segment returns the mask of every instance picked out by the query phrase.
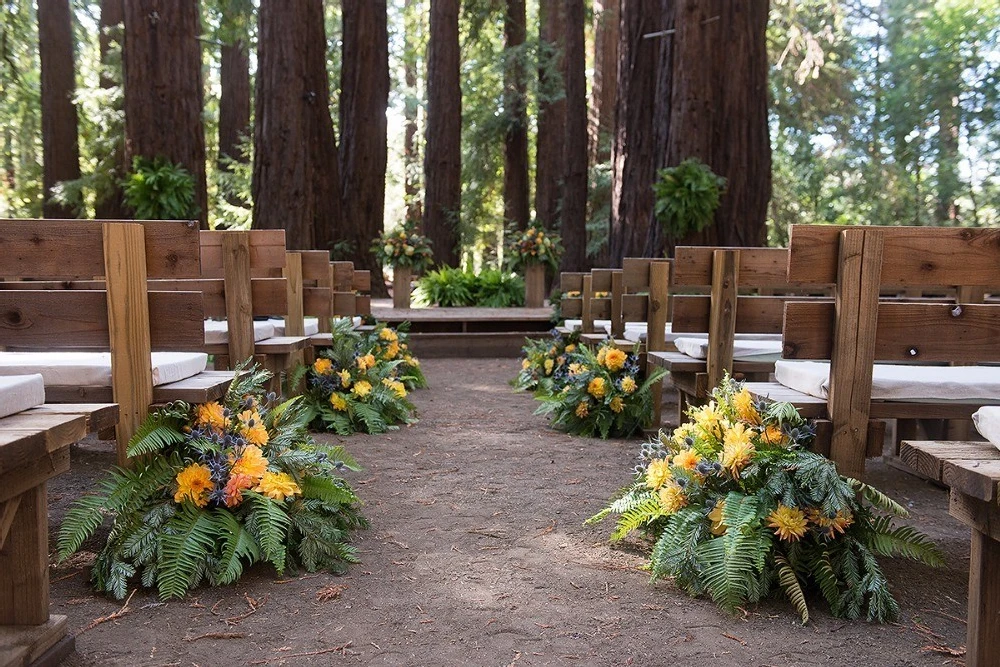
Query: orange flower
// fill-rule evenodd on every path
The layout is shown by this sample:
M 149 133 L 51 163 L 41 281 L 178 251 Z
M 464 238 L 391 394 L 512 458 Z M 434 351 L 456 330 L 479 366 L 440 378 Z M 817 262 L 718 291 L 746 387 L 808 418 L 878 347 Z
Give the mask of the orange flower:
M 195 410 L 197 426 L 206 426 L 217 432 L 221 432 L 226 427 L 226 420 L 224 414 L 224 409 L 222 405 L 215 401 L 197 405 Z
M 207 466 L 199 464 L 191 464 L 177 474 L 176 481 L 178 488 L 174 497 L 175 503 L 181 503 L 185 500 L 189 500 L 199 507 L 207 506 L 209 492 L 214 488 L 211 479 L 211 473 Z
M 229 479 L 225 488 L 225 502 L 226 506 L 231 508 L 242 502 L 243 496 L 242 491 L 253 487 L 255 481 L 249 475 L 241 474 L 231 474 Z

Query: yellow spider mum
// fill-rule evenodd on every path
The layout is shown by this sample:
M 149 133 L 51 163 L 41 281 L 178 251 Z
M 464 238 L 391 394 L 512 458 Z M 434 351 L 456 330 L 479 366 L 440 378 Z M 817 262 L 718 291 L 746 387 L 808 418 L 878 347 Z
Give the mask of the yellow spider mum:
M 779 504 L 778 508 L 767 517 L 769 527 L 773 528 L 780 539 L 791 542 L 798 541 L 807 531 L 807 520 L 804 513 L 800 509 Z
M 718 436 L 721 430 L 721 423 L 724 419 L 724 415 L 718 408 L 715 402 L 711 401 L 709 404 L 695 411 L 693 417 L 696 425 L 711 435 Z
M 313 364 L 313 369 L 317 374 L 324 375 L 328 374 L 331 370 L 333 365 L 330 359 L 320 357 Z
M 656 490 L 660 488 L 670 480 L 672 475 L 669 458 L 652 460 L 646 470 L 646 486 L 651 489 Z
M 545 375 L 551 375 L 554 368 L 554 361 L 551 359 L 546 359 L 544 363 Z
M 607 369 L 613 372 L 619 371 L 624 366 L 627 356 L 624 351 L 617 349 L 609 349 L 605 355 L 604 364 Z
M 231 470 L 231 474 L 238 475 L 245 475 L 256 481 L 260 479 L 266 471 L 269 462 L 259 447 L 250 445 L 245 447 L 240 457 L 234 462 Z
M 737 477 L 741 469 L 749 463 L 756 450 L 751 440 L 753 431 L 745 427 L 741 422 L 730 428 L 725 432 L 723 450 L 721 456 L 721 465 L 730 470 L 733 477 Z
M 364 380 L 360 380 L 354 384 L 354 386 L 351 391 L 360 398 L 367 396 L 372 390 L 372 386 L 369 381 Z
M 211 479 L 211 473 L 207 466 L 199 464 L 191 464 L 177 474 L 176 481 L 178 488 L 174 496 L 175 503 L 181 503 L 185 500 L 189 500 L 199 507 L 207 506 L 209 493 L 214 488 Z
M 596 359 L 599 365 L 604 365 L 608 349 L 607 347 L 603 347 L 598 351 Z
M 380 330 L 379 334 L 379 338 L 384 341 L 390 342 L 394 342 L 398 340 L 398 334 L 390 328 L 387 327 Z
M 196 405 L 196 426 L 206 426 L 215 431 L 222 431 L 226 425 L 223 406 L 215 401 L 207 403 Z
M 329 400 L 330 403 L 333 408 L 338 411 L 346 411 L 348 406 L 346 400 L 342 394 L 338 393 L 332 393 Z
M 401 399 L 406 397 L 407 394 L 404 383 L 386 378 L 382 380 L 382 384 L 393 390 L 397 397 Z
M 260 415 L 256 410 L 246 410 L 239 415 L 240 425 L 240 433 L 247 441 L 250 445 L 262 446 L 268 443 L 269 439 L 269 435 L 264 425 Z
M 759 425 L 761 422 L 761 417 L 756 408 L 753 397 L 747 389 L 743 389 L 734 395 L 732 401 L 739 418 L 752 424 Z
M 673 459 L 673 465 L 680 467 L 686 470 L 694 470 L 697 465 L 702 459 L 694 449 L 684 449 L 677 454 Z
M 301 489 L 289 474 L 282 472 L 266 472 L 254 490 L 257 491 L 278 502 L 283 502 L 286 498 L 290 498 L 301 493 Z
M 374 356 L 370 353 L 365 355 L 358 358 L 356 362 L 359 369 L 364 372 L 372 368 L 376 364 L 376 360 Z
M 392 341 L 387 347 L 383 354 L 383 359 L 388 360 L 393 360 L 398 355 L 400 351 L 400 347 L 398 342 Z
M 598 399 L 603 399 L 607 392 L 605 380 L 600 377 L 595 377 L 589 382 L 587 390 L 589 394 Z
M 589 410 L 587 402 L 583 401 L 576 406 L 575 411 L 576 416 L 580 418 L 584 418 L 588 416 Z
M 687 447 L 686 439 L 690 437 L 693 439 L 697 437 L 698 433 L 697 427 L 693 423 L 687 422 L 674 429 L 672 436 L 673 443 L 678 447 Z
M 727 527 L 723 521 L 723 514 L 725 506 L 725 499 L 720 499 L 712 510 L 707 516 L 711 523 L 710 533 L 717 536 L 725 534 Z
M 786 445 L 789 441 L 788 437 L 783 433 L 779 427 L 773 424 L 770 424 L 763 430 L 762 437 L 765 442 L 772 445 Z
M 624 409 L 624 403 L 622 398 L 615 396 L 610 402 L 609 406 L 613 413 L 620 414 Z
M 570 345 L 566 345 L 565 350 L 566 353 L 571 353 L 575 351 L 577 346 L 574 344 L 568 344 Z
M 570 376 L 574 376 L 579 374 L 585 371 L 585 367 L 578 363 L 571 363 L 568 368 L 568 372 Z
M 630 376 L 627 376 L 621 380 L 621 390 L 627 394 L 631 394 L 637 390 L 638 386 L 634 378 Z
M 660 503 L 666 513 L 672 514 L 688 505 L 688 499 L 679 485 L 675 482 L 671 482 L 660 488 L 658 495 Z
M 817 509 L 811 509 L 808 514 L 808 519 L 825 532 L 828 538 L 833 539 L 838 534 L 843 534 L 848 527 L 853 524 L 853 517 L 850 511 L 841 510 L 837 512 L 835 516 L 831 518 L 825 515 Z
M 341 381 L 341 385 L 344 389 L 350 387 L 351 383 L 351 376 L 348 370 L 344 369 L 338 373 Z

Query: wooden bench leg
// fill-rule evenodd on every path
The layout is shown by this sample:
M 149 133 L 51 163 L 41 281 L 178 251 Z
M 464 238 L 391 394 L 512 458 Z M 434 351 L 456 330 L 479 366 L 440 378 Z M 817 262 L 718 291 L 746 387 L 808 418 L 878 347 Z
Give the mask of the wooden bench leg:
M 1000 667 L 1000 542 L 973 528 L 971 532 L 971 542 L 966 663 L 967 667 Z
M 49 618 L 48 539 L 48 529 L 46 484 L 44 482 L 21 494 L 0 553 L 0 625 L 39 625 L 47 622 Z

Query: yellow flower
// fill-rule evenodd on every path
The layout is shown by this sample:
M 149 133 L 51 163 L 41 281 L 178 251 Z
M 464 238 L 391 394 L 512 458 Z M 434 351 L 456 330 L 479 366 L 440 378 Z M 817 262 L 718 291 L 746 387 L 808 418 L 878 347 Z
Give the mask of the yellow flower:
M 402 382 L 386 378 L 382 380 L 382 384 L 392 389 L 398 398 L 405 398 L 407 394 L 405 386 Z
M 328 374 L 332 368 L 332 361 L 327 358 L 320 358 L 315 361 L 313 365 L 313 369 L 317 374 L 324 375 Z
M 596 359 L 599 365 L 604 365 L 608 349 L 607 347 L 603 347 L 598 351 Z
M 191 464 L 177 474 L 176 481 L 178 488 L 174 497 L 175 503 L 181 503 L 185 500 L 189 500 L 199 507 L 207 506 L 209 492 L 214 488 L 211 479 L 211 473 L 207 466 L 199 464 Z
M 671 482 L 660 488 L 658 496 L 660 503 L 666 513 L 673 514 L 688 504 L 688 500 L 680 486 L 675 482 Z
M 400 351 L 400 347 L 398 342 L 392 341 L 387 347 L 383 354 L 383 359 L 388 360 L 392 360 L 398 355 Z
M 575 407 L 575 415 L 580 418 L 584 418 L 588 416 L 589 412 L 588 405 L 586 401 L 582 401 Z
M 256 410 L 246 410 L 240 414 L 239 418 L 241 423 L 240 433 L 251 445 L 262 446 L 268 443 L 269 439 L 269 435 L 265 427 L 259 414 Z
M 853 517 L 850 511 L 842 510 L 837 512 L 835 516 L 831 518 L 825 515 L 817 509 L 810 509 L 807 518 L 825 532 L 828 538 L 833 539 L 838 534 L 843 534 L 847 528 L 853 523 Z
M 789 439 L 781 430 L 779 427 L 773 424 L 770 424 L 763 430 L 762 437 L 766 443 L 773 445 L 786 445 Z
M 604 379 L 600 377 L 595 377 L 589 382 L 587 390 L 589 394 L 598 399 L 602 399 L 607 393 L 607 388 Z
M 655 490 L 661 487 L 671 479 L 672 473 L 670 469 L 670 463 L 668 458 L 656 459 L 652 460 L 647 468 L 645 477 L 646 479 L 646 486 L 651 489 Z
M 351 383 L 351 378 L 349 370 L 344 369 L 338 373 L 341 381 L 341 385 L 344 389 L 350 387 Z
M 282 472 L 266 472 L 254 490 L 261 493 L 278 502 L 283 502 L 286 498 L 290 498 L 301 493 L 301 489 L 289 474 Z
M 373 367 L 376 363 L 375 357 L 370 353 L 365 355 L 358 358 L 356 363 L 359 369 L 364 372 Z
M 630 394 L 637 390 L 637 384 L 634 378 L 627 376 L 621 380 L 621 390 L 627 394 Z
M 695 439 L 698 435 L 697 428 L 694 423 L 686 422 L 674 430 L 672 436 L 673 444 L 679 447 L 687 447 L 687 438 Z
M 739 392 L 733 396 L 733 404 L 738 414 L 739 418 L 752 424 L 761 424 L 761 418 L 754 403 L 753 397 L 748 390 L 744 388 Z
M 334 410 L 341 411 L 347 411 L 347 404 L 346 400 L 342 394 L 338 393 L 332 393 L 330 397 L 329 401 Z
M 544 363 L 545 375 L 551 375 L 554 368 L 554 361 L 551 359 L 546 359 Z
M 245 475 L 253 479 L 254 481 L 259 480 L 266 471 L 269 462 L 259 447 L 251 445 L 248 445 L 243 451 L 240 457 L 234 462 L 231 470 L 231 474 L 236 475 Z
M 776 534 L 783 540 L 792 542 L 797 541 L 807 532 L 807 521 L 805 515 L 800 509 L 779 504 L 778 508 L 768 516 L 768 526 L 775 529 Z
M 531 364 L 530 360 L 526 358 L 522 360 L 521 366 L 522 370 L 527 370 L 530 368 Z
M 684 449 L 675 456 L 673 460 L 673 464 L 686 470 L 694 470 L 701 458 L 694 449 Z
M 756 450 L 751 440 L 753 433 L 752 429 L 747 429 L 741 422 L 727 430 L 724 437 L 724 445 L 721 457 L 722 466 L 729 469 L 733 477 L 737 477 L 741 469 L 748 464 Z
M 624 408 L 624 403 L 621 397 L 615 396 L 611 401 L 609 407 L 616 415 L 622 412 Z
M 711 523 L 710 533 L 717 536 L 725 534 L 727 527 L 723 521 L 723 514 L 725 506 L 725 500 L 721 498 L 707 516 Z
M 211 402 L 197 405 L 196 410 L 196 426 L 206 426 L 216 431 L 220 431 L 224 429 L 226 425 L 223 406 L 217 402 Z
M 386 327 L 381 329 L 379 333 L 379 338 L 384 341 L 393 342 L 398 341 L 398 334 L 390 328 Z
M 565 348 L 565 352 L 567 353 L 571 353 L 575 351 L 577 346 L 574 344 L 567 344 Z
M 355 395 L 361 398 L 365 397 L 371 392 L 372 386 L 369 382 L 364 380 L 360 380 L 354 384 L 352 391 Z
M 715 436 L 719 436 L 720 426 L 724 416 L 718 409 L 714 400 L 707 405 L 695 411 L 693 415 L 694 420 L 697 425 L 706 432 Z
M 577 363 L 570 363 L 568 370 L 570 376 L 574 376 L 584 372 L 585 368 L 581 364 Z
M 620 370 L 624 366 L 627 356 L 624 351 L 617 349 L 609 349 L 606 354 L 604 360 L 604 364 L 607 369 L 613 372 Z

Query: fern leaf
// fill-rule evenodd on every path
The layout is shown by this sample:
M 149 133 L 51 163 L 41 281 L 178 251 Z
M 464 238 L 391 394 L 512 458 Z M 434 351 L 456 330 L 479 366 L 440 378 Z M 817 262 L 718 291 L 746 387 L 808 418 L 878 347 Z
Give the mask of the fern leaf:
M 106 497 L 99 495 L 87 495 L 78 499 L 67 512 L 61 524 L 57 542 L 59 563 L 63 561 L 78 550 L 85 540 L 90 537 L 103 522 Z
M 775 563 L 778 573 L 778 579 L 787 597 L 800 615 L 803 625 L 807 624 L 809 619 L 809 613 L 804 594 L 800 585 L 797 575 L 784 556 L 780 554 L 776 554 L 775 559 Z
M 160 538 L 158 561 L 159 572 L 157 579 L 158 590 L 161 598 L 165 599 L 182 597 L 197 578 L 197 573 L 209 554 L 214 550 L 217 526 L 210 514 L 186 503 L 165 526 Z
M 850 478 L 846 478 L 850 486 L 860 493 L 869 503 L 881 510 L 892 514 L 899 517 L 905 517 L 909 514 L 908 510 L 887 495 L 877 489 L 858 480 Z
M 891 529 L 891 519 L 887 517 L 880 517 L 872 521 L 872 531 L 866 531 L 865 545 L 873 551 L 884 556 L 901 556 L 935 567 L 940 567 L 944 565 L 944 557 L 938 548 L 927 536 L 910 526 L 901 526 Z
M 247 528 L 254 537 L 260 547 L 264 558 L 270 562 L 280 574 L 284 571 L 286 554 L 285 543 L 291 521 L 286 513 L 272 501 L 266 497 L 254 492 L 247 492 L 244 497 L 250 502 L 252 509 L 247 518 Z
M 304 497 L 320 499 L 328 503 L 349 504 L 359 501 L 357 496 L 348 488 L 340 484 L 332 477 L 308 476 L 301 480 L 300 485 Z
M 157 453 L 172 445 L 184 443 L 186 436 L 181 430 L 184 420 L 166 412 L 154 412 L 147 417 L 129 441 L 127 451 L 128 457 L 137 457 Z
M 221 555 L 212 578 L 213 584 L 225 585 L 235 582 L 242 574 L 245 562 L 249 565 L 257 561 L 260 555 L 260 551 L 253 537 L 233 515 L 225 511 L 217 510 L 213 515 L 213 519 L 219 530 L 219 536 L 222 541 Z
M 619 541 L 631 532 L 644 526 L 659 518 L 667 516 L 657 497 L 650 496 L 636 506 L 629 509 L 621 515 L 611 536 L 611 541 Z

